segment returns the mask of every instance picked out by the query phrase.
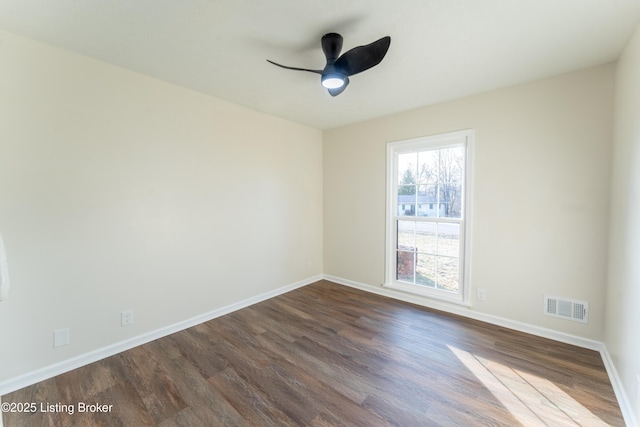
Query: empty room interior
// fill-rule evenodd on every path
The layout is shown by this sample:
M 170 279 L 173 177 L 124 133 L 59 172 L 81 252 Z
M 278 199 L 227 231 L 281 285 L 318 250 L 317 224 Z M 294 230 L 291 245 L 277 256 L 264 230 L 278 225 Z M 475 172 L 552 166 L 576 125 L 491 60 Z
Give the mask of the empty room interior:
M 0 7 L 0 386 L 3 425 L 462 425 L 639 426 L 640 414 L 640 2 L 586 0 L 538 1 L 458 0 L 326 2 L 280 0 L 103 1 L 2 0 Z

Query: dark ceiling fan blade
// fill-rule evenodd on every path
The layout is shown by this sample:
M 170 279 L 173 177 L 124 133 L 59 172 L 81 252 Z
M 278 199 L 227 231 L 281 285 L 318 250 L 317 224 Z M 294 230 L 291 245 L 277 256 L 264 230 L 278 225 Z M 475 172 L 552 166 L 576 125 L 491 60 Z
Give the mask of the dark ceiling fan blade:
M 370 44 L 363 46 L 359 46 L 349 50 L 337 59 L 334 65 L 336 70 L 343 73 L 348 76 L 354 75 L 370 68 L 380 63 L 385 56 L 389 48 L 391 39 L 388 35 Z
M 349 84 L 349 76 L 355 75 L 372 67 L 380 63 L 387 53 L 390 46 L 391 39 L 388 35 L 367 45 L 356 47 L 339 56 L 343 45 L 343 39 L 341 35 L 337 33 L 326 33 L 321 40 L 321 46 L 326 58 L 326 66 L 321 70 L 317 70 L 283 65 L 267 59 L 268 62 L 279 67 L 292 70 L 310 72 L 322 75 L 321 81 L 322 85 L 327 88 L 330 95 L 334 97 L 341 94 L 345 90 Z M 344 84 L 339 87 L 334 87 L 342 82 Z
M 292 70 L 305 71 L 314 73 L 318 74 L 322 74 L 323 70 L 315 70 L 303 68 L 293 67 L 282 65 L 267 59 L 267 63 L 268 62 L 279 67 Z
M 322 37 L 321 42 L 322 49 L 324 53 L 328 63 L 333 63 L 338 57 L 342 48 L 343 43 L 343 39 L 341 35 L 336 33 L 327 33 Z
M 349 83 L 349 81 L 348 77 L 345 77 L 343 86 L 333 89 L 328 89 L 329 94 L 334 97 L 340 94 L 345 90 Z

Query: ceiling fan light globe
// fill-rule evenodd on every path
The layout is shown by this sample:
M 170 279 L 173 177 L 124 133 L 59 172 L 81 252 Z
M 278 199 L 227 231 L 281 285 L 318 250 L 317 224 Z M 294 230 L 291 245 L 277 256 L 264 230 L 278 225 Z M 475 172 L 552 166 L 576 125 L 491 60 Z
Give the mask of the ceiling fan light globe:
M 343 76 L 339 75 L 325 75 L 327 76 L 323 76 L 321 82 L 322 82 L 322 86 L 328 89 L 334 89 L 342 87 L 345 83 L 345 79 Z

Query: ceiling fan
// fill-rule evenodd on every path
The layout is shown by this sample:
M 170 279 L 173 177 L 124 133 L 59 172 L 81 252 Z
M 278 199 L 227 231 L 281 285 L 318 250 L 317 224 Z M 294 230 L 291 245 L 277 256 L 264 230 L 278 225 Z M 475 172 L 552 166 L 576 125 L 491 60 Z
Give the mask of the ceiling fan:
M 267 61 L 277 66 L 287 69 L 311 72 L 321 75 L 321 82 L 323 87 L 327 88 L 329 93 L 333 96 L 337 96 L 345 90 L 349 83 L 349 76 L 355 75 L 372 67 L 380 63 L 386 54 L 390 45 L 391 38 L 388 36 L 382 38 L 367 45 L 356 47 L 339 56 L 343 42 L 343 38 L 340 34 L 334 33 L 328 33 L 323 36 L 321 40 L 321 46 L 326 58 L 326 64 L 323 70 L 317 70 L 286 66 L 267 59 Z

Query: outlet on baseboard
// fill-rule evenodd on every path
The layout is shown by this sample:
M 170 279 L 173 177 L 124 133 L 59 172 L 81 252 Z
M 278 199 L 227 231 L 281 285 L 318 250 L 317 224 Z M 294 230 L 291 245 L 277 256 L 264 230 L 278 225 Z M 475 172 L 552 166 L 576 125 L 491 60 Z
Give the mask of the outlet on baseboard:
M 134 321 L 134 317 L 133 310 L 126 310 L 121 312 L 121 326 L 126 326 L 131 325 Z

